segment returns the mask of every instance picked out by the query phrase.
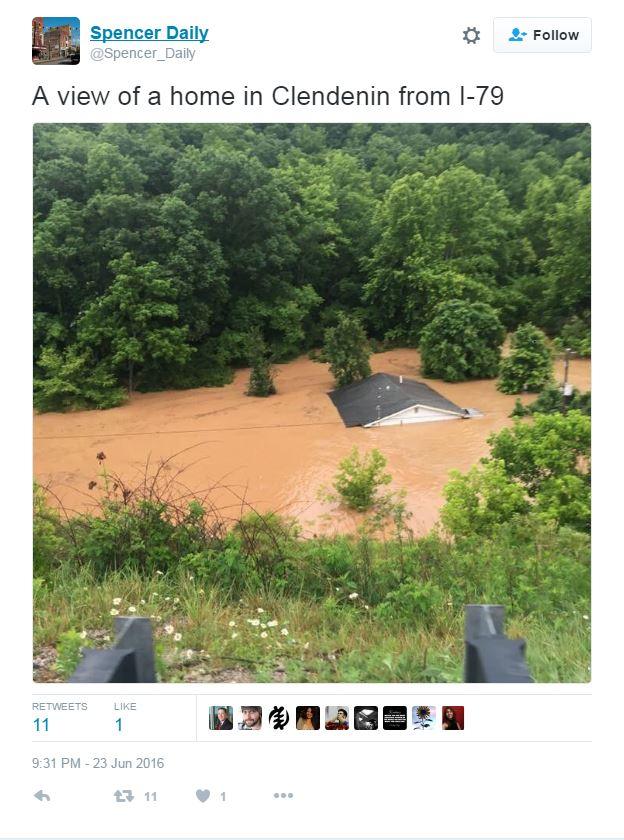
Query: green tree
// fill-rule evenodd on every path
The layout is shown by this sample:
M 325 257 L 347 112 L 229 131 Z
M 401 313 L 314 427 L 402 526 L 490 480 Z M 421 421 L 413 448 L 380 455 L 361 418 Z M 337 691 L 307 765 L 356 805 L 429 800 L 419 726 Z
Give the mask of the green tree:
M 569 474 L 559 477 L 549 479 L 545 481 L 535 499 L 535 510 L 545 521 L 553 521 L 562 526 L 566 526 L 581 531 L 589 531 L 591 524 L 591 491 L 590 484 L 585 476 Z
M 246 391 L 247 396 L 266 397 L 276 393 L 271 363 L 267 350 L 266 345 L 258 328 L 254 328 L 249 335 L 248 344 L 249 364 L 251 369 L 248 387 Z
M 390 483 L 392 479 L 389 473 L 384 472 L 387 462 L 384 456 L 376 448 L 363 456 L 359 452 L 355 446 L 350 454 L 339 463 L 339 470 L 334 479 L 334 486 L 342 501 L 349 507 L 359 511 L 365 511 L 370 509 L 380 500 L 378 493 L 381 487 Z
M 545 310 L 548 315 L 548 325 L 555 327 L 571 316 L 589 310 L 591 295 L 591 236 L 590 221 L 591 199 L 589 186 L 584 186 L 570 199 L 555 206 L 549 233 L 548 251 L 546 257 L 541 261 L 540 268 L 548 283 L 545 298 Z
M 125 397 L 123 389 L 119 387 L 114 375 L 105 362 L 94 364 L 89 350 L 71 345 L 60 351 L 52 347 L 45 347 L 37 361 L 33 382 L 34 394 L 34 406 L 39 411 L 63 411 L 79 407 L 102 409 L 113 407 L 122 403 Z
M 455 536 L 468 536 L 472 534 L 489 535 L 495 526 L 509 521 L 515 516 L 524 514 L 530 509 L 523 487 L 508 476 L 503 461 L 492 459 L 478 467 L 474 466 L 465 475 L 456 470 L 451 472 L 449 481 L 444 488 L 445 503 L 441 510 L 441 521 L 448 531 Z
M 94 301 L 81 316 L 78 326 L 78 337 L 81 345 L 90 349 L 99 360 L 106 361 L 114 370 L 125 371 L 128 390 L 131 394 L 136 384 L 137 374 L 145 364 L 176 361 L 181 364 L 187 361 L 193 351 L 188 342 L 188 327 L 178 325 L 178 308 L 175 302 L 176 292 L 173 281 L 164 275 L 162 268 L 155 261 L 138 266 L 131 254 L 127 254 L 110 264 L 115 277 L 106 293 Z
M 505 196 L 497 187 L 493 179 L 477 173 L 463 165 L 456 165 L 438 174 L 426 177 L 419 172 L 397 180 L 389 190 L 376 220 L 380 233 L 367 266 L 371 277 L 365 287 L 365 296 L 371 307 L 370 317 L 376 333 L 385 336 L 390 330 L 397 339 L 417 342 L 432 303 L 427 277 L 462 275 L 476 279 L 486 285 L 493 285 L 497 276 L 507 272 L 510 258 L 509 241 L 515 232 L 516 220 Z
M 358 319 L 345 313 L 339 313 L 336 326 L 328 328 L 325 332 L 325 339 L 323 349 L 323 356 L 329 363 L 329 367 L 334 377 L 337 386 L 340 387 L 365 378 L 371 375 L 371 369 L 369 360 L 371 351 L 364 329 Z
M 563 352 L 569 348 L 581 357 L 591 357 L 591 339 L 590 314 L 587 310 L 581 316 L 575 315 L 570 318 L 562 327 L 559 335 L 554 339 L 554 345 L 559 352 Z
M 507 475 L 521 483 L 530 496 L 536 496 L 546 481 L 571 475 L 579 476 L 588 481 L 591 434 L 591 422 L 589 417 L 576 409 L 564 414 L 535 414 L 532 422 L 517 421 L 512 428 L 506 428 L 488 438 L 492 458 L 503 461 Z
M 495 310 L 486 303 L 469 303 L 459 300 L 451 300 L 446 303 L 440 304 L 433 319 L 423 331 L 420 345 L 423 375 L 442 379 L 452 382 L 475 378 L 491 378 L 497 375 L 500 357 L 500 347 L 504 337 L 504 330 Z
M 499 381 L 497 386 L 500 391 L 507 394 L 517 394 L 524 390 L 532 392 L 539 392 L 552 379 L 552 355 L 545 334 L 530 323 L 521 325 L 511 339 L 511 350 L 510 355 L 503 359 L 500 366 Z
M 554 384 L 545 387 L 535 401 L 523 409 L 522 413 L 518 412 L 516 416 L 524 416 L 530 414 L 545 414 L 562 413 L 567 410 L 577 410 L 587 415 L 591 415 L 591 391 L 582 393 L 574 387 L 571 398 L 566 406 L 561 387 Z

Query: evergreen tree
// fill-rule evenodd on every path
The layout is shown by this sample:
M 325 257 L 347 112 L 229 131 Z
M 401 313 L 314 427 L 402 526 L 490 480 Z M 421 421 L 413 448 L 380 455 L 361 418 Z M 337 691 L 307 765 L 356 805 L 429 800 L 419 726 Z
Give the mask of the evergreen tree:
M 328 328 L 325 332 L 325 341 L 323 349 L 323 356 L 329 363 L 329 367 L 334 377 L 337 388 L 365 378 L 371 375 L 371 369 L 369 361 L 371 350 L 363 327 L 358 319 L 345 313 L 339 313 L 336 326 Z
M 251 330 L 248 343 L 249 363 L 251 369 L 248 387 L 246 392 L 247 396 L 267 397 L 276 393 L 271 362 L 267 350 L 266 344 L 259 329 L 255 328 Z
M 515 394 L 524 390 L 538 392 L 552 379 L 552 358 L 545 334 L 531 324 L 525 324 L 520 326 L 512 338 L 510 355 L 501 362 L 500 371 L 500 378 L 497 386 L 500 391 L 507 394 Z

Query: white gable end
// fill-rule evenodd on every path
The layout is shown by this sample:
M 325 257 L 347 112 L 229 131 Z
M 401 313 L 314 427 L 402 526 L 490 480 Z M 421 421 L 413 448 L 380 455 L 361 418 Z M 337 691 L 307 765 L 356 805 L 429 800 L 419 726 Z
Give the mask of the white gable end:
M 421 405 L 415 405 L 387 417 L 383 417 L 378 420 L 371 423 L 367 424 L 367 428 L 383 426 L 400 425 L 404 425 L 418 423 L 461 419 L 461 415 L 443 410 Z

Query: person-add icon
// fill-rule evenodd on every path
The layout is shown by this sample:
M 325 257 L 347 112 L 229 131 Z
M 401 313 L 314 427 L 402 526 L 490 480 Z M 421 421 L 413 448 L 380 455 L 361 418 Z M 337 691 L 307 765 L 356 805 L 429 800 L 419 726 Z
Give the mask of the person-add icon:
M 519 43 L 523 43 L 524 37 L 528 34 L 525 32 L 521 32 L 517 26 L 512 29 L 512 33 L 508 40 L 510 42 Z

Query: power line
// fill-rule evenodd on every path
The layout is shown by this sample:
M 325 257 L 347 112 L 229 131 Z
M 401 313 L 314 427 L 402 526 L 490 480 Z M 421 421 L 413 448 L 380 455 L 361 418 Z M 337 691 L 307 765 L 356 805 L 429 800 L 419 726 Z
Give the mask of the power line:
M 205 429 L 189 429 L 160 431 L 156 430 L 137 432 L 107 432 L 103 430 L 95 430 L 90 434 L 64 435 L 34 435 L 33 440 L 58 440 L 89 439 L 96 436 L 115 437 L 123 437 L 152 435 L 201 434 L 217 432 L 228 432 L 248 430 L 277 429 L 311 427 L 334 425 L 342 425 L 342 421 L 319 421 L 321 422 L 263 425 L 232 427 L 221 427 Z

